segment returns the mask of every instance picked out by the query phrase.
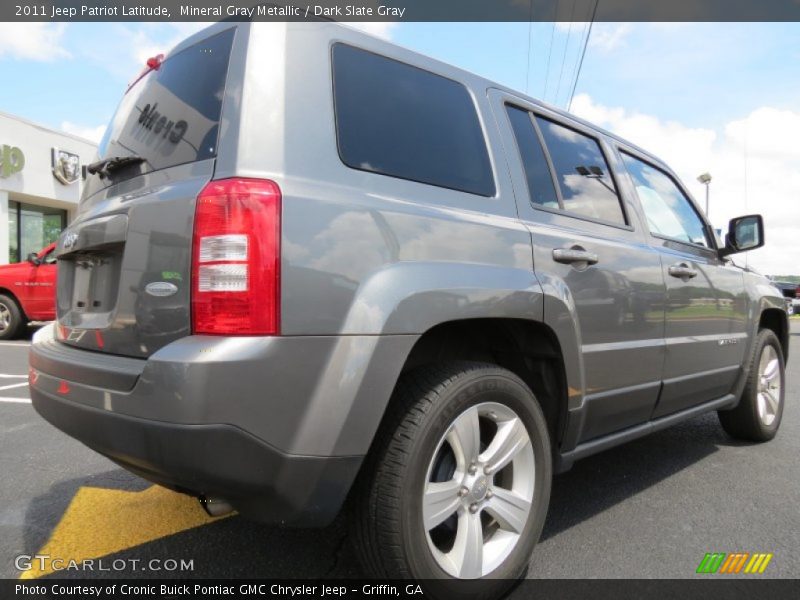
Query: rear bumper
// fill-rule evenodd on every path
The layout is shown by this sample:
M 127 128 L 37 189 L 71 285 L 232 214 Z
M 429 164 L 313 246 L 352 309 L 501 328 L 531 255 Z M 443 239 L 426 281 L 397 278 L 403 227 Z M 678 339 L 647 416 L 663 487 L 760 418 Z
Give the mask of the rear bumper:
M 35 409 L 51 424 L 144 479 L 184 493 L 222 498 L 229 502 L 243 515 L 264 522 L 309 526 L 325 526 L 337 514 L 361 463 L 361 457 L 307 457 L 286 455 L 237 427 L 225 424 L 209 425 L 188 425 L 146 420 L 92 408 L 32 389 L 32 398 Z
M 114 356 L 70 347 L 53 339 L 51 326 L 37 332 L 29 354 L 32 371 L 31 395 L 35 409 L 53 425 L 145 479 L 188 493 L 226 499 L 242 514 L 263 521 L 309 526 L 325 525 L 337 514 L 368 450 L 401 367 L 417 336 L 375 336 L 248 338 L 190 336 L 166 346 L 146 360 Z

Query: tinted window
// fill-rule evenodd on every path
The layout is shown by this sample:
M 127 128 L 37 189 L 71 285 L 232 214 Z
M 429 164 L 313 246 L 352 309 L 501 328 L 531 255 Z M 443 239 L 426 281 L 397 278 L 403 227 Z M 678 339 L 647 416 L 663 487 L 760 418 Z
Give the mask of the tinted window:
M 167 58 L 157 70 L 152 70 L 132 86 L 124 96 L 99 146 L 99 158 L 137 154 L 148 160 L 142 167 L 124 168 L 114 172 L 113 178 L 100 181 L 98 177 L 92 177 L 90 184 L 96 187 L 113 183 L 137 175 L 143 170 L 156 170 L 184 163 L 202 160 L 216 155 L 218 127 L 230 53 L 235 29 L 230 29 L 195 44 Z
M 456 82 L 400 62 L 338 43 L 333 49 L 334 94 L 338 143 L 341 159 L 350 167 L 486 196 L 493 196 L 495 189 L 485 142 L 474 105 L 465 87 Z
M 548 163 L 539 138 L 534 126 L 529 112 L 512 106 L 507 106 L 508 115 L 514 132 L 526 175 L 530 199 L 533 204 L 544 207 L 558 209 L 559 203 Z
M 613 179 L 598 142 L 592 138 L 543 118 L 536 117 L 555 169 L 560 188 L 565 210 L 608 222 L 624 224 L 625 220 Z
M 689 201 L 669 176 L 660 170 L 627 154 L 622 153 L 623 162 L 631 176 L 652 233 L 695 244 L 709 246 L 703 222 Z

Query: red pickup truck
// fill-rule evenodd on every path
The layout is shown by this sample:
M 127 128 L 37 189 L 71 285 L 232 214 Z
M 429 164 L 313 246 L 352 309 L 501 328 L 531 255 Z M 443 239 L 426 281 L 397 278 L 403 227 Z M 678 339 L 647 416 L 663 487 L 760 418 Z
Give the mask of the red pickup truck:
M 21 333 L 28 321 L 46 321 L 55 319 L 55 306 L 56 260 L 52 253 L 56 244 L 51 244 L 36 253 L 31 253 L 25 262 L 0 266 L 0 340 L 12 339 Z

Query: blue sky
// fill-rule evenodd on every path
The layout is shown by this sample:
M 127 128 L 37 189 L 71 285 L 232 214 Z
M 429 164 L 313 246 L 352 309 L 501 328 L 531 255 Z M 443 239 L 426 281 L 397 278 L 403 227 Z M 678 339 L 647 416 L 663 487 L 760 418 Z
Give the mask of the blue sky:
M 713 172 L 711 220 L 720 228 L 731 217 L 761 205 L 769 226 L 772 220 L 772 239 L 796 252 L 787 258 L 761 250 L 752 257 L 764 271 L 800 272 L 799 210 L 794 207 L 800 195 L 800 108 L 800 23 L 758 23 L 695 24 L 595 23 L 577 88 L 573 111 L 657 153 L 671 164 L 698 198 L 704 193 L 694 177 L 705 170 Z M 24 24 L 0 23 L 0 110 L 50 126 L 97 139 L 129 80 L 135 76 L 147 56 L 164 51 L 199 26 L 195 24 L 118 23 Z M 403 45 L 524 91 L 550 102 L 565 108 L 587 24 L 515 23 L 406 23 L 370 25 L 372 30 Z
M 595 24 L 577 90 L 605 105 L 623 107 L 694 127 L 717 127 L 733 117 L 762 104 L 789 109 L 800 105 L 800 24 L 654 24 Z M 9 41 L 0 41 L 0 73 L 7 84 L 0 88 L 0 109 L 57 128 L 65 121 L 84 127 L 96 127 L 108 119 L 125 86 L 138 70 L 137 58 L 145 48 L 167 48 L 194 26 L 166 24 L 78 23 L 40 28 L 52 46 L 35 58 L 15 53 Z M 565 107 L 586 26 L 582 23 L 564 24 L 534 23 L 531 29 L 530 60 L 527 53 L 529 26 L 525 23 L 406 23 L 389 28 L 391 40 L 524 91 L 527 65 L 528 93 Z M 0 39 L 9 37 L 5 29 L 22 25 L 0 24 Z M 548 52 L 550 56 L 550 72 L 546 78 Z

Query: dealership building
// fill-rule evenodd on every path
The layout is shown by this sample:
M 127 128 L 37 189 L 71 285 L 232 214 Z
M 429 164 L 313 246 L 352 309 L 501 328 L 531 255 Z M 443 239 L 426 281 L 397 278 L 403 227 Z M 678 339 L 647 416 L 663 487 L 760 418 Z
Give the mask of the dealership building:
M 49 129 L 20 118 L 0 112 L 0 264 L 23 261 L 30 252 L 35 252 L 56 239 L 74 216 L 84 183 L 83 173 L 85 165 L 92 161 L 96 153 L 97 146 L 88 140 L 62 132 Z

